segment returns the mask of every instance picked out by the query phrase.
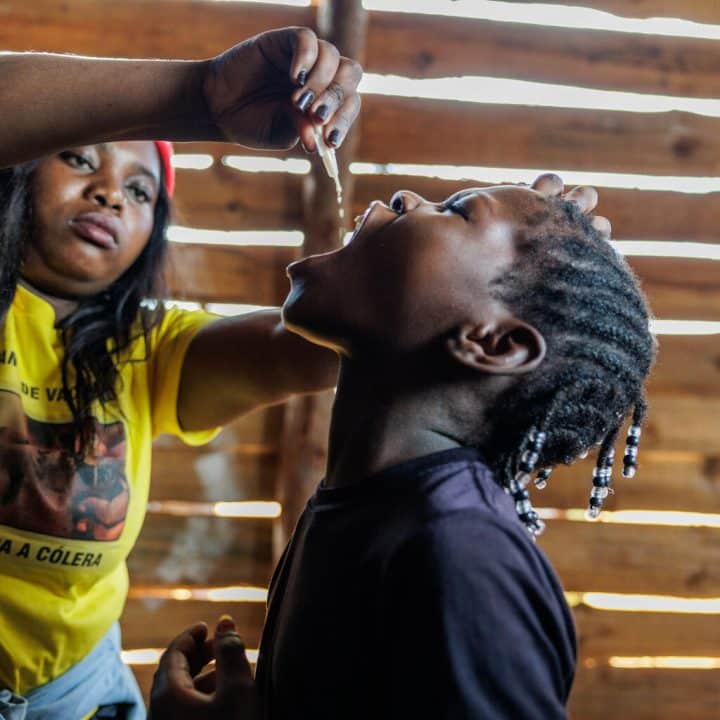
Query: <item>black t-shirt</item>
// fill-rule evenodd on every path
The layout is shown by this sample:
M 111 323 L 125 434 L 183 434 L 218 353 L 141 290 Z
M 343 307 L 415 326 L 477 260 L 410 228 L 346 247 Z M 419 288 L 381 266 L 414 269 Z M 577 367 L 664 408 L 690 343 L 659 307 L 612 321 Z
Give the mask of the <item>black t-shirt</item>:
M 576 647 L 572 617 L 555 574 L 517 516 L 512 499 L 499 487 L 476 451 L 464 448 L 435 453 L 388 469 L 355 486 L 335 489 L 319 488 L 308 503 L 273 578 L 257 673 L 258 686 L 264 699 L 264 717 L 273 720 L 372 720 L 391 719 L 553 720 L 567 717 L 565 707 L 574 674 Z

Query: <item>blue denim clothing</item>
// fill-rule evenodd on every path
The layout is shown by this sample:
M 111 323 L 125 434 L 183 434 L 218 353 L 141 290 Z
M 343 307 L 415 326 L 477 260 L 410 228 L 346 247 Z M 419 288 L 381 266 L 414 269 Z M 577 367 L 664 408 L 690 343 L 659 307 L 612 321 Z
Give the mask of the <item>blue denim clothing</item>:
M 104 705 L 122 704 L 127 706 L 127 720 L 145 720 L 146 712 L 143 699 L 132 672 L 122 661 L 120 654 L 121 645 L 119 624 L 116 623 L 85 658 L 54 680 L 30 691 L 22 698 L 7 691 L 0 691 L 0 720 L 80 720 L 95 709 Z

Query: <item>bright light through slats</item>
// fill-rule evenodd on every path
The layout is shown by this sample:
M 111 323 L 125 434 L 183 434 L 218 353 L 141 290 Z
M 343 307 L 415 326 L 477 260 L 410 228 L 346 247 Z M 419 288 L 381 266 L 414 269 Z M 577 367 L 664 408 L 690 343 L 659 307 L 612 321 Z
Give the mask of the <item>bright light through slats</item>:
M 153 648 L 146 648 L 144 649 L 126 650 L 121 652 L 121 656 L 124 663 L 131 666 L 148 665 L 156 665 L 159 661 L 165 649 Z M 246 655 L 250 663 L 257 663 L 259 649 L 246 649 Z
M 402 97 L 495 104 L 629 112 L 657 113 L 677 110 L 712 117 L 720 117 L 720 99 L 690 98 L 620 91 L 600 90 L 581 87 L 512 79 L 481 76 L 471 76 L 422 79 L 391 75 L 368 74 L 364 75 L 359 88 L 361 93 L 387 95 Z
M 720 657 L 693 657 L 671 656 L 653 656 L 631 657 L 612 656 L 608 660 L 608 665 L 615 668 L 628 669 L 640 669 L 709 670 L 720 669 Z
M 214 163 L 214 157 L 208 154 L 183 154 L 181 153 L 172 155 L 172 164 L 175 169 L 187 169 L 204 170 L 210 168 Z
M 135 586 L 130 588 L 129 593 L 130 598 L 147 600 L 148 599 L 186 601 L 235 602 L 252 602 L 263 603 L 267 601 L 267 588 L 251 586 L 236 586 L 209 588 L 166 587 L 162 586 L 152 587 L 139 587 Z
M 282 512 L 282 507 L 279 502 L 269 501 L 246 501 L 244 502 L 218 502 L 214 503 L 214 514 L 220 517 L 237 518 L 279 518 Z
M 594 609 L 605 611 L 628 612 L 677 613 L 686 614 L 709 614 L 716 615 L 720 614 L 720 598 L 691 598 L 671 596 L 590 592 L 588 593 L 567 593 L 569 605 L 574 606 L 582 604 Z
M 613 240 L 612 244 L 622 254 L 626 256 L 645 256 L 679 258 L 710 260 L 720 260 L 720 244 L 689 242 L 657 241 L 635 241 Z
M 489 183 L 508 183 L 531 182 L 539 175 L 548 171 L 548 168 L 506 168 L 473 166 L 388 163 L 384 164 L 361 163 L 356 162 L 350 164 L 350 171 L 357 175 L 388 175 L 430 177 L 448 180 L 472 180 Z M 702 194 L 720 191 L 720 177 L 689 177 L 577 171 L 573 170 L 552 168 L 554 172 L 561 176 L 567 185 L 590 185 L 603 188 L 620 188 Z
M 720 322 L 714 321 L 668 320 L 656 319 L 650 321 L 651 332 L 658 335 L 709 335 L 720 334 Z
M 215 303 L 208 303 L 203 306 L 207 312 L 230 317 L 268 309 L 276 309 L 269 306 L 263 306 L 247 304 Z M 176 307 L 181 309 L 191 311 L 203 309 L 201 303 L 193 301 L 185 301 L 170 299 L 165 301 L 165 305 L 169 307 Z
M 192 228 L 181 226 L 171 226 L 168 230 L 169 241 L 182 243 L 213 244 L 236 246 L 246 246 L 253 245 L 270 246 L 301 247 L 305 235 L 300 231 L 226 231 Z
M 576 508 L 563 510 L 552 508 L 536 508 L 540 517 L 546 520 L 564 520 L 576 522 L 582 522 L 641 525 L 652 525 L 686 527 L 703 527 L 720 528 L 720 515 L 709 513 L 684 512 L 676 511 L 632 510 L 614 511 L 604 510 L 596 520 L 588 520 L 585 515 L 586 510 Z
M 445 0 L 363 0 L 363 6 L 370 10 L 430 14 L 491 20 L 501 22 L 508 22 L 579 29 L 605 30 L 618 32 L 715 39 L 720 39 L 720 26 L 673 18 L 652 18 L 642 19 L 621 17 L 595 9 L 554 4 L 532 4 L 486 0 L 456 0 L 452 3 Z
M 205 307 L 208 312 L 224 316 L 236 316 L 269 309 L 276 309 L 269 306 L 263 306 L 247 304 L 213 303 L 208 303 Z
M 167 501 L 148 501 L 147 510 L 151 513 L 185 517 L 200 516 L 211 516 L 231 518 L 263 518 L 274 519 L 280 517 L 283 508 L 279 503 L 272 501 L 217 502 L 213 503 L 166 500 Z
M 283 159 L 267 157 L 249 156 L 223 156 L 222 163 L 227 166 L 240 171 L 254 173 L 263 172 L 287 173 L 292 174 L 308 174 L 311 169 L 311 164 L 309 160 L 299 159 Z

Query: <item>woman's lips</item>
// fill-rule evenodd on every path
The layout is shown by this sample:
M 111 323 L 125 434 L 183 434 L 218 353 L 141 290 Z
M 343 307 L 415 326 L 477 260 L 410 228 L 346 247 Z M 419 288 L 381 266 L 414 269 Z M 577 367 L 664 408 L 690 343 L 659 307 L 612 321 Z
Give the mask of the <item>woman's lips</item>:
M 114 249 L 117 245 L 117 231 L 111 218 L 106 218 L 97 213 L 89 213 L 75 218 L 70 222 L 70 226 L 75 233 L 83 239 L 90 242 L 95 245 L 104 249 Z

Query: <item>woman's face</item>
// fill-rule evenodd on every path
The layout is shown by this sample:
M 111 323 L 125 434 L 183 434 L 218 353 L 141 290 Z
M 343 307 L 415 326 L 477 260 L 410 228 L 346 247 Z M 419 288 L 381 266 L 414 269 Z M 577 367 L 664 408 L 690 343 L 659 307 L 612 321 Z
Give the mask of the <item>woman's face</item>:
M 141 142 L 118 142 L 73 148 L 47 158 L 37 167 L 32 184 L 32 234 L 24 256 L 21 276 L 42 291 L 62 297 L 84 297 L 93 295 L 107 288 L 129 268 L 145 247 L 153 230 L 154 210 L 160 185 L 160 160 L 153 141 Z
M 366 349 L 376 352 L 410 352 L 467 323 L 493 322 L 511 314 L 491 295 L 491 283 L 513 264 L 531 217 L 536 223 L 548 210 L 546 197 L 535 191 L 521 186 L 500 186 L 460 191 L 442 203 L 432 203 L 409 191 L 395 193 L 389 207 L 379 202 L 371 205 L 349 244 L 336 251 L 303 259 L 288 268 L 292 288 L 283 309 L 286 325 L 313 341 L 327 344 L 349 354 Z

